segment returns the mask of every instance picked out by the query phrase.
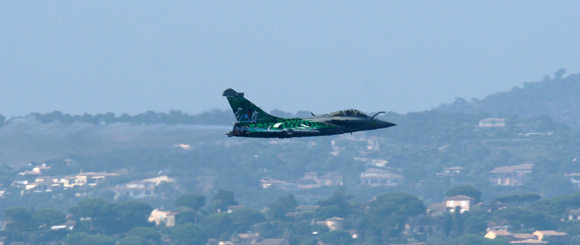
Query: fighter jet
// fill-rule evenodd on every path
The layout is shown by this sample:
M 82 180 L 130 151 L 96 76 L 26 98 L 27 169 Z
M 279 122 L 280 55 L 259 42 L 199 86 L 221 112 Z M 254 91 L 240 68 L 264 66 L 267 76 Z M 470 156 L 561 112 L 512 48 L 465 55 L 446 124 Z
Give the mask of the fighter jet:
M 281 118 L 273 116 L 265 112 L 244 97 L 244 93 L 239 93 L 230 88 L 223 92 L 223 96 L 227 98 L 237 120 L 234 124 L 233 130 L 227 133 L 227 136 L 263 138 L 283 138 L 332 135 L 385 128 L 395 126 L 395 124 L 374 118 L 385 111 L 378 112 L 371 117 L 355 109 L 350 109 L 339 111 L 317 116 L 312 113 L 312 117 L 300 118 Z

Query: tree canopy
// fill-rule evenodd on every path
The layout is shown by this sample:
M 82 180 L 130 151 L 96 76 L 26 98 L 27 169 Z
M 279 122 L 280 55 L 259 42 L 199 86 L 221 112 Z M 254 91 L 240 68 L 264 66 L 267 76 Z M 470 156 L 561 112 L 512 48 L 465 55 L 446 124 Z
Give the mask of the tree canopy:
M 35 211 L 32 217 L 37 226 L 43 226 L 47 227 L 48 230 L 51 226 L 60 224 L 65 222 L 65 214 L 57 210 L 50 208 L 46 208 Z
M 194 210 L 198 210 L 204 206 L 205 204 L 205 197 L 202 195 L 192 193 L 188 193 L 180 196 L 175 200 L 175 206 L 178 207 L 189 207 Z
M 212 201 L 212 205 L 215 211 L 227 211 L 228 206 L 237 205 L 240 204 L 235 200 L 233 192 L 229 191 L 222 190 L 218 190 L 218 192 L 213 196 Z
M 207 236 L 204 231 L 192 223 L 187 224 L 179 225 L 174 228 L 171 233 L 171 237 L 177 244 L 182 245 L 205 245 L 207 241 Z

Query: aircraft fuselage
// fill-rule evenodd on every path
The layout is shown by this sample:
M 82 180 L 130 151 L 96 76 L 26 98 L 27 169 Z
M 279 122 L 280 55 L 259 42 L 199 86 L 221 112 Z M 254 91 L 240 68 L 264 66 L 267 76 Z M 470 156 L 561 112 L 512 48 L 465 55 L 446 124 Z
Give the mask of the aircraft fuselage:
M 395 124 L 381 120 L 375 118 L 380 112 L 371 117 L 357 110 L 353 109 L 344 110 L 318 116 L 302 118 L 281 118 L 273 116 L 265 112 L 245 98 L 243 93 L 238 93 L 232 89 L 228 89 L 222 94 L 228 99 L 237 120 L 231 132 L 227 132 L 227 136 L 265 138 L 285 138 L 332 135 L 384 128 L 395 126 Z

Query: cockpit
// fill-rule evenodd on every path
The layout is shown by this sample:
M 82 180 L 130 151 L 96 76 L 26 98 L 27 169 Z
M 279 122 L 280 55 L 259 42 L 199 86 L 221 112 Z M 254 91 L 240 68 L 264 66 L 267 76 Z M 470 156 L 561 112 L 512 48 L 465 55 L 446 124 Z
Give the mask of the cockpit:
M 355 109 L 347 109 L 349 110 L 345 110 L 334 112 L 325 115 L 331 116 L 338 117 L 342 116 L 355 117 L 369 118 L 369 116 Z

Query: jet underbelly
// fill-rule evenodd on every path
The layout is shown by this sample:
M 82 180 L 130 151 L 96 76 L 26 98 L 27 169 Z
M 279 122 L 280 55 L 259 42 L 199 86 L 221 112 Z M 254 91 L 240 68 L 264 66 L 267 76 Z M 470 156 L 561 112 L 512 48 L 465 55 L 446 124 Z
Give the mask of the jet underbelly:
M 269 127 L 265 128 L 252 127 L 247 125 L 242 126 L 238 125 L 233 127 L 233 130 L 226 134 L 229 136 L 259 138 L 281 138 L 302 137 L 327 135 L 340 134 L 344 133 L 344 127 L 340 126 L 339 127 L 319 128 L 313 128 L 306 125 L 300 125 L 300 127 L 277 129 L 281 128 L 279 124 L 278 127 L 270 125 Z

